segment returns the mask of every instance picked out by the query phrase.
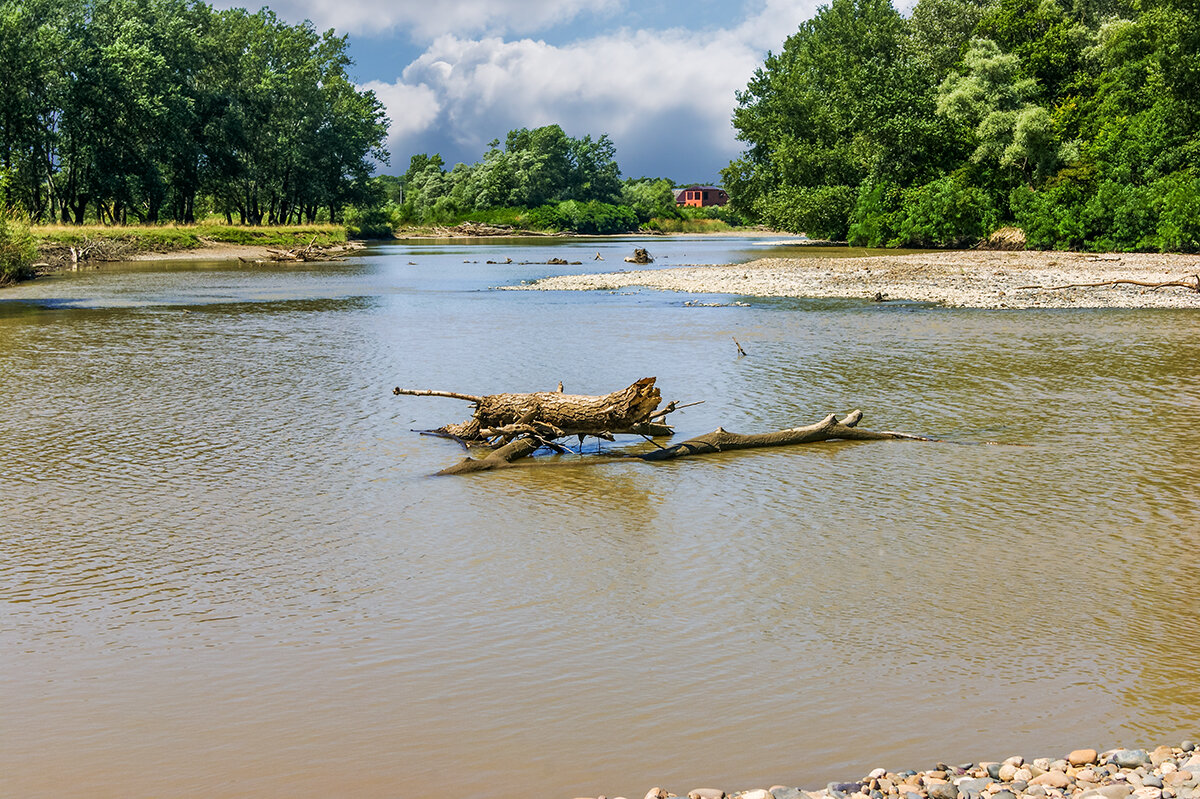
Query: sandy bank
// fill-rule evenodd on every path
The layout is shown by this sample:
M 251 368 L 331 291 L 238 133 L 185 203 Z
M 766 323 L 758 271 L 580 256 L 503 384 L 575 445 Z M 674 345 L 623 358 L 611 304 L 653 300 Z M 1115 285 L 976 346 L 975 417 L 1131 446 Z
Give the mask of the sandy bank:
M 1024 287 L 1127 280 L 1156 283 L 1185 279 L 1194 284 L 1200 271 L 1200 255 L 1168 254 L 1093 254 L 1054 252 L 955 251 L 920 254 L 843 258 L 763 259 L 740 265 L 679 267 L 670 269 L 552 277 L 511 288 L 538 290 L 615 290 L 633 286 L 682 292 L 731 294 L 741 296 L 822 297 L 900 300 L 931 302 L 950 306 L 984 308 L 1087 307 L 1140 308 L 1200 308 L 1200 291 L 1175 287 L 1155 289 L 1131 285 L 1053 290 Z
M 201 247 L 163 252 L 142 252 L 129 256 L 128 260 L 135 261 L 217 260 L 260 260 L 268 258 L 268 248 L 264 246 L 249 245 L 215 242 L 209 242 Z

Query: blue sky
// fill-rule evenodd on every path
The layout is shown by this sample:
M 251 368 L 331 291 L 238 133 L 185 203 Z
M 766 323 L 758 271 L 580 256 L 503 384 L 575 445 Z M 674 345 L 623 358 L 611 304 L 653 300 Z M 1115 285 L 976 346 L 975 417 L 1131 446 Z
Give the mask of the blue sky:
M 411 154 L 440 152 L 448 163 L 478 161 L 490 139 L 503 139 L 509 129 L 559 123 L 570 136 L 609 134 L 617 147 L 617 157 L 626 177 L 660 176 L 683 182 L 719 180 L 719 171 L 742 150 L 729 121 L 735 105 L 734 91 L 742 89 L 768 50 L 779 50 L 785 38 L 816 11 L 816 0 L 382 0 L 273 0 L 269 6 L 290 23 L 310 18 L 317 27 L 349 34 L 353 76 L 361 87 L 372 89 L 386 105 L 392 122 L 389 143 L 393 163 L 384 172 L 402 173 Z M 244 4 L 233 0 L 218 0 L 218 8 Z

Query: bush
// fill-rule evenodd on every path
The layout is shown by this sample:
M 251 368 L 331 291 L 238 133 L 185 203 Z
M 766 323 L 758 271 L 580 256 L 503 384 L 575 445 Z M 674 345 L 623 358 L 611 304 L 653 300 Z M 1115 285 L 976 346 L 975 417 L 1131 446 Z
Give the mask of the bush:
M 1017 226 L 1025 232 L 1027 247 L 1031 249 L 1082 249 L 1085 236 L 1084 211 L 1087 195 L 1082 186 L 1072 181 L 1063 181 L 1049 185 L 1045 191 L 1037 192 L 1027 186 L 1019 186 L 1010 193 L 1010 205 Z
M 584 202 L 569 200 L 553 205 L 542 206 L 530 212 L 528 218 L 532 226 L 550 230 L 568 230 L 588 234 L 610 234 L 630 232 L 638 229 L 639 221 L 634 211 L 629 206 L 617 206 L 597 201 Z
M 346 208 L 344 219 L 348 236 L 354 239 L 389 239 L 394 237 L 395 230 L 399 225 L 399 215 L 396 209 L 389 207 L 378 207 L 363 209 L 355 207 Z
M 1051 181 L 1043 191 L 1036 191 L 1022 185 L 1011 193 L 1010 202 L 1016 222 L 1025 232 L 1029 248 L 1080 249 L 1098 251 L 1160 250 L 1194 252 L 1200 250 L 1200 180 L 1186 172 L 1179 172 L 1148 185 L 1133 185 L 1107 180 L 1094 187 L 1070 180 Z
M 747 224 L 746 218 L 730 204 L 722 206 L 715 206 L 695 207 L 683 206 L 677 208 L 677 215 L 681 218 L 687 220 L 717 220 L 731 227 L 740 227 Z
M 1200 252 L 1200 179 L 1186 173 L 1177 173 L 1156 183 L 1155 188 L 1162 191 L 1162 206 L 1156 231 L 1157 246 L 1164 251 Z
M 980 188 L 968 185 L 956 176 L 950 175 L 905 193 L 904 214 L 895 244 L 913 247 L 959 247 L 973 243 L 983 238 L 997 226 L 997 213 L 990 197 Z
M 37 256 L 37 248 L 27 222 L 0 210 L 0 285 L 4 285 L 33 277 L 33 265 Z
M 645 230 L 666 233 L 689 233 L 693 234 L 723 232 L 732 229 L 729 224 L 719 218 L 665 218 L 655 217 L 641 227 Z
M 903 194 L 898 185 L 890 182 L 883 182 L 876 184 L 863 184 L 860 188 L 858 198 L 851 214 L 851 222 L 848 232 L 848 242 L 853 246 L 884 247 L 898 237 L 900 224 L 903 219 Z
M 760 199 L 755 206 L 755 215 L 771 228 L 797 233 L 804 233 L 810 237 L 834 240 L 845 240 L 849 229 L 849 218 L 855 206 L 856 194 L 854 188 L 839 185 L 797 189 L 779 189 Z

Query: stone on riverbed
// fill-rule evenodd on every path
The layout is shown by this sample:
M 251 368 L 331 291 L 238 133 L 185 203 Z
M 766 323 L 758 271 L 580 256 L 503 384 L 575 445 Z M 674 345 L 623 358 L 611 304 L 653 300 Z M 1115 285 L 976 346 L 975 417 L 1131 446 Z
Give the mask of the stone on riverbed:
M 1068 787 L 1071 783 L 1070 777 L 1062 771 L 1050 770 L 1034 778 L 1030 781 L 1030 785 L 1041 785 L 1061 789 Z
M 1071 752 L 1067 757 L 1068 763 L 1073 766 L 1079 766 L 1090 765 L 1096 763 L 1099 755 L 1095 749 L 1078 749 Z
M 800 789 L 792 787 L 777 786 L 773 786 L 770 791 L 773 799 L 801 799 L 803 793 Z
M 1133 769 L 1139 766 L 1151 763 L 1151 759 L 1148 753 L 1143 749 L 1120 749 L 1113 752 L 1109 758 L 1110 762 L 1123 769 Z
M 958 787 L 952 783 L 940 783 L 936 782 L 928 786 L 927 791 L 929 799 L 957 799 L 959 791 Z
M 688 792 L 688 799 L 725 799 L 726 794 L 722 789 L 708 788 L 698 788 Z
M 1111 784 L 1086 791 L 1079 795 L 1079 799 L 1126 799 L 1132 791 L 1130 786 L 1123 784 Z

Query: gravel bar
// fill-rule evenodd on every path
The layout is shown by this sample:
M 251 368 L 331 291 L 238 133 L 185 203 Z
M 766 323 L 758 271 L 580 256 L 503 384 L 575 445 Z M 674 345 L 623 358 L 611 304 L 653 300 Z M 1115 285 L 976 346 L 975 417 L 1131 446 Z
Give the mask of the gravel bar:
M 680 795 L 693 799 L 1200 799 L 1200 752 L 1190 739 L 1179 746 L 1160 746 L 1154 749 L 1117 749 L 1101 752 L 1094 749 L 1078 749 L 1057 758 L 1043 757 L 1028 761 L 1017 755 L 1000 762 L 986 762 L 951 765 L 941 763 L 926 771 L 905 770 L 893 772 L 879 767 L 857 781 L 831 783 L 817 791 L 779 785 L 730 793 L 718 788 L 695 788 L 684 794 L 674 794 L 658 786 L 649 790 L 643 799 L 669 799 Z
M 550 277 L 507 289 L 527 290 L 617 290 L 634 287 L 692 293 L 708 293 L 756 297 L 850 298 L 866 300 L 905 300 L 977 308 L 1200 308 L 1200 255 L 1144 253 L 1101 254 L 1028 251 L 953 251 L 916 254 L 834 258 L 769 258 L 738 265 L 685 266 L 664 269 Z M 1145 283 L 1186 282 L 1192 287 L 1150 287 L 1124 284 L 1112 286 L 1051 289 L 1069 284 L 1096 283 L 1128 279 Z

